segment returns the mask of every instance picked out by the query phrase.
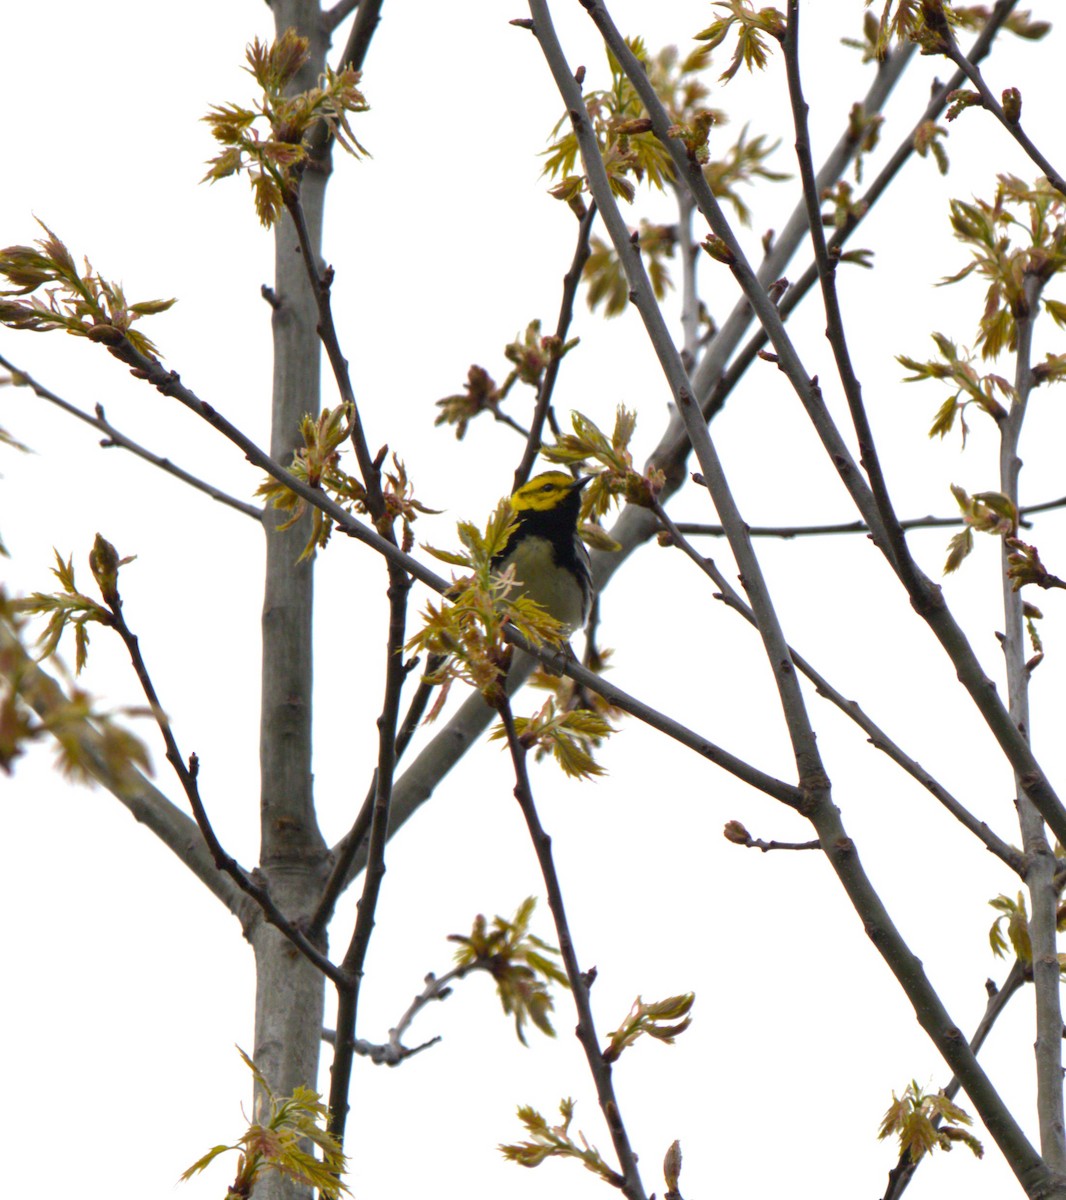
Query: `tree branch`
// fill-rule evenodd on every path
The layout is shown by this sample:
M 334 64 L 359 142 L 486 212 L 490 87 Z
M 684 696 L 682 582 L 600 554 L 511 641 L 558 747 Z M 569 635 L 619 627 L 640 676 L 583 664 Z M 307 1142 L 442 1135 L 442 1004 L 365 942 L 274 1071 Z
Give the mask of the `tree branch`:
M 537 398 L 524 453 L 514 475 L 513 492 L 528 480 L 534 463 L 541 449 L 544 424 L 551 411 L 551 400 L 560 365 L 562 348 L 565 344 L 573 313 L 573 304 L 586 262 L 589 256 L 589 237 L 597 214 L 594 202 L 579 220 L 577 240 L 571 265 L 563 278 L 563 290 L 555 334 L 557 353 L 551 357 L 537 391 Z M 557 436 L 558 429 L 553 420 L 552 426 Z
M 130 452 L 214 499 L 258 521 L 262 520 L 263 510 L 256 505 L 237 499 L 175 465 L 167 458 L 157 455 L 130 439 L 106 420 L 103 407 L 97 403 L 94 415 L 90 415 L 41 384 L 26 372 L 0 354 L 0 365 L 11 374 L 11 383 L 15 386 L 26 386 L 39 397 L 55 405 L 72 416 L 105 434 L 105 440 L 100 443 L 103 448 L 117 446 Z
M 628 1200 L 645 1200 L 645 1193 L 635 1155 L 630 1144 L 613 1087 L 611 1063 L 607 1062 L 600 1048 L 588 993 L 595 974 L 581 972 L 567 918 L 563 897 L 551 850 L 551 840 L 542 827 L 535 805 L 526 767 L 526 750 L 518 736 L 508 701 L 502 697 L 498 709 L 505 730 L 516 778 L 514 792 L 527 826 L 540 867 L 549 906 L 554 920 L 559 949 L 578 1013 L 576 1035 L 585 1054 L 596 1089 L 600 1107 L 609 1130 L 622 1172 L 621 1190 Z
M 1066 1172 L 1066 1130 L 1064 1126 L 1063 1091 L 1061 976 L 1057 943 L 1057 912 L 1060 896 L 1054 882 L 1055 862 L 1040 813 L 1024 792 L 1021 780 L 1015 775 L 1016 799 L 1026 863 L 1025 877 L 1030 897 L 1030 935 L 1036 1008 L 1036 1061 L 1037 1101 L 1042 1153 L 1053 1170 Z M 1024 278 L 1025 311 L 1016 313 L 1015 391 L 1007 418 L 1000 422 L 1000 491 L 1017 507 L 1021 464 L 1018 448 L 1032 382 L 1031 359 L 1033 328 L 1043 281 L 1034 273 Z M 1022 595 L 1008 574 L 1010 548 L 1002 538 L 1001 556 L 1004 632 L 1001 643 L 1005 658 L 1010 716 L 1023 736 L 1029 738 L 1028 670 Z
M 1012 119 L 993 95 L 978 67 L 963 54 L 957 43 L 949 23 L 945 20 L 941 31 L 944 53 L 974 85 L 981 97 L 983 107 L 992 113 L 1035 165 L 1039 167 L 1050 183 L 1060 194 L 1066 197 L 1066 181 L 1035 145 L 1024 131 L 1018 118 Z M 1019 114 L 1021 99 L 1019 95 L 1018 102 Z
M 997 989 L 991 980 L 986 981 L 988 1000 L 985 1012 L 970 1042 L 970 1048 L 976 1056 L 991 1030 L 1011 998 L 1020 990 L 1025 981 L 1025 967 L 1016 959 L 1002 987 Z M 909 1151 L 905 1151 L 894 1168 L 890 1172 L 883 1200 L 899 1200 L 923 1160 L 912 1162 Z M 950 1101 L 962 1087 L 957 1076 L 953 1076 L 946 1087 L 941 1090 Z M 933 1123 L 939 1125 L 940 1121 L 938 1116 Z
M 581 152 L 589 187 L 595 198 L 630 287 L 630 299 L 639 312 L 699 460 L 750 599 L 776 685 L 796 761 L 801 790 L 822 789 L 828 784 L 785 640 L 749 538 L 705 422 L 695 402 L 693 389 L 656 301 L 641 258 L 633 244 L 614 198 L 601 154 L 589 122 L 582 95 L 559 44 L 545 0 L 529 0 L 537 38 L 568 112 Z M 581 0 L 591 12 L 591 0 Z
M 366 955 L 375 923 L 376 908 L 385 871 L 384 858 L 396 755 L 396 734 L 400 700 L 406 673 L 403 662 L 407 603 L 411 580 L 400 568 L 389 563 L 390 622 L 387 642 L 385 694 L 378 723 L 379 741 L 375 799 L 370 828 L 367 868 L 353 933 L 341 966 L 346 983 L 338 988 L 337 1033 L 329 1099 L 329 1130 L 342 1144 L 344 1138 L 359 999 Z
M 1015 727 L 962 630 L 947 607 L 941 591 L 914 564 L 904 543 L 890 538 L 868 485 L 862 478 L 824 404 L 819 387 L 806 374 L 775 307 L 751 269 L 698 164 L 688 158 L 686 147 L 668 134 L 672 124 L 640 64 L 625 43 L 600 0 L 581 0 L 647 109 L 656 135 L 669 151 L 680 178 L 686 179 L 698 206 L 731 258 L 730 269 L 767 331 L 783 370 L 799 396 L 832 462 L 871 532 L 871 536 L 908 590 L 911 604 L 927 623 L 950 658 L 960 679 L 1039 811 L 1060 840 L 1066 842 L 1066 811 L 1027 743 Z M 896 561 L 895 550 L 901 546 L 906 555 L 906 565 Z
M 818 693 L 832 703 L 866 733 L 871 745 L 885 754 L 931 793 L 962 825 L 982 842 L 986 848 L 1020 876 L 1024 875 L 1025 864 L 1021 855 L 974 815 L 916 761 L 906 754 L 864 711 L 856 701 L 848 700 L 790 645 L 788 650 L 796 669 L 813 683 Z M 755 627 L 756 622 L 752 611 L 713 562 L 699 555 L 659 504 L 654 511 L 672 540 L 719 588 L 718 598 Z
M 226 852 L 214 831 L 198 790 L 198 760 L 196 754 L 191 755 L 187 766 L 183 759 L 164 709 L 160 702 L 140 650 L 138 640 L 126 623 L 121 611 L 121 602 L 116 596 L 113 600 L 105 598 L 113 620 L 113 627 L 123 641 L 166 746 L 166 755 L 180 782 L 193 811 L 193 815 L 217 869 L 231 877 L 238 887 L 256 902 L 267 921 L 281 932 L 305 957 L 335 983 L 346 983 L 347 979 L 320 949 L 312 944 L 305 936 L 278 908 L 266 887 L 255 882 L 233 857 Z

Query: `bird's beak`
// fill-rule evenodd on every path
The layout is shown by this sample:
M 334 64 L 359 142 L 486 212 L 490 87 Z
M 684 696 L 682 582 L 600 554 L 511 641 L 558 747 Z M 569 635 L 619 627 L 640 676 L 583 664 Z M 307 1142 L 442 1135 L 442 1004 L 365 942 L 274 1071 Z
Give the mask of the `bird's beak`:
M 578 491 L 583 488 L 590 482 L 593 477 L 592 475 L 588 475 L 575 480 L 571 487 L 571 491 Z

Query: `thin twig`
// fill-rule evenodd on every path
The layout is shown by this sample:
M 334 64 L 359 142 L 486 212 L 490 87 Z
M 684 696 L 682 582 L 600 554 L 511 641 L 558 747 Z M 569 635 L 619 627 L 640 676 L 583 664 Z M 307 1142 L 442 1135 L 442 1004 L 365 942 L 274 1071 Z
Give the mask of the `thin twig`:
M 600 1107 L 609 1130 L 622 1173 L 619 1188 L 629 1200 L 645 1200 L 645 1193 L 635 1155 L 630 1144 L 613 1086 L 611 1064 L 605 1060 L 599 1044 L 589 998 L 590 976 L 580 968 L 566 914 L 561 887 L 552 856 L 551 840 L 541 825 L 534 801 L 526 766 L 526 751 L 517 733 L 509 703 L 505 697 L 499 701 L 498 708 L 505 730 L 516 778 L 514 794 L 522 811 L 540 867 L 548 902 L 553 918 L 561 956 L 578 1013 L 576 1035 L 584 1051 L 596 1089 Z
M 369 450 L 346 359 L 341 349 L 333 318 L 330 294 L 333 276 L 332 268 L 319 271 L 302 205 L 297 197 L 285 205 L 296 230 L 308 277 L 315 299 L 319 317 L 318 333 L 328 358 L 342 401 L 350 407 L 351 439 L 365 490 L 367 508 L 375 523 L 383 517 L 385 510 L 379 470 Z
M 1017 851 L 975 816 L 915 760 L 908 755 L 870 718 L 856 701 L 849 700 L 835 688 L 801 655 L 790 644 L 789 653 L 796 669 L 813 683 L 818 693 L 832 703 L 866 733 L 871 745 L 885 754 L 931 793 L 962 825 L 982 842 L 986 848 L 1020 876 L 1024 875 L 1024 859 Z M 685 553 L 719 588 L 718 598 L 755 627 L 756 622 L 752 611 L 713 562 L 700 555 L 660 506 L 653 509 L 675 545 Z
M 993 114 L 1031 160 L 1043 173 L 1054 188 L 1066 198 L 1066 181 L 1026 134 L 1019 119 L 1011 119 L 991 91 L 978 67 L 963 54 L 957 43 L 949 23 L 945 20 L 941 33 L 944 53 L 967 77 L 980 94 L 983 107 Z
M 116 446 L 128 451 L 212 498 L 258 521 L 262 520 L 263 510 L 257 506 L 233 497 L 172 463 L 168 458 L 157 455 L 130 439 L 107 420 L 102 405 L 96 404 L 95 415 L 86 412 L 41 384 L 28 373 L 0 355 L 0 365 L 11 374 L 11 383 L 16 386 L 26 386 L 39 397 L 55 405 L 65 412 L 105 434 L 105 440 L 100 443 L 104 448 Z
M 997 989 L 991 980 L 986 981 L 988 1000 L 985 1012 L 970 1042 L 970 1047 L 974 1054 L 978 1053 L 996 1021 L 1010 1000 L 1021 988 L 1025 982 L 1026 968 L 1016 959 L 1002 986 Z M 882 1200 L 899 1200 L 925 1156 L 916 1163 L 912 1161 L 909 1150 L 904 1150 L 896 1165 L 889 1173 L 888 1183 Z M 957 1076 L 953 1076 L 946 1087 L 942 1089 L 944 1095 L 951 1101 L 962 1087 Z M 934 1126 L 941 1124 L 938 1116 L 933 1119 Z
M 125 645 L 166 747 L 166 756 L 176 774 L 189 801 L 194 817 L 217 868 L 230 876 L 239 887 L 259 905 L 266 920 L 280 931 L 308 960 L 340 987 L 348 984 L 348 977 L 284 915 L 274 902 L 267 888 L 255 882 L 233 857 L 225 850 L 214 831 L 198 789 L 199 762 L 195 754 L 191 755 L 186 765 L 141 653 L 138 640 L 129 628 L 122 614 L 121 601 L 117 600 L 108 604 L 113 626 Z
M 863 521 L 853 521 L 802 526 L 749 526 L 749 532 L 752 537 L 762 537 L 786 540 L 805 537 L 845 534 L 869 534 L 869 527 Z M 964 526 L 967 522 L 966 517 L 939 517 L 928 515 L 921 518 L 901 519 L 898 524 L 905 531 L 926 528 L 943 528 Z M 1022 528 L 1032 528 L 1032 522 L 1025 519 L 1029 515 L 1066 508 L 1066 495 L 1055 500 L 1033 505 L 1025 505 L 1018 508 L 1019 518 L 1018 525 Z M 724 535 L 724 528 L 720 525 L 685 522 L 676 522 L 676 528 L 685 535 L 719 537 Z
M 387 645 L 385 694 L 378 723 L 379 741 L 375 799 L 370 829 L 367 867 L 351 940 L 341 966 L 347 984 L 338 987 L 337 1033 L 329 1099 L 329 1131 L 342 1143 L 345 1131 L 358 1007 L 365 960 L 376 917 L 376 908 L 385 871 L 385 848 L 388 837 L 388 820 L 396 756 L 396 735 L 401 694 L 406 674 L 403 661 L 403 648 L 406 638 L 407 599 L 411 585 L 411 577 L 390 562 L 388 595 L 391 607 Z
M 523 456 L 515 472 L 512 490 L 516 490 L 528 480 L 534 463 L 540 452 L 545 421 L 550 413 L 552 396 L 559 369 L 562 349 L 565 344 L 573 314 L 574 299 L 589 255 L 589 242 L 591 229 L 596 217 L 596 206 L 593 202 L 579 221 L 577 240 L 571 264 L 563 279 L 563 289 L 555 335 L 557 351 L 551 358 L 540 381 L 534 412 Z
M 411 578 L 399 566 L 389 563 L 389 633 L 385 664 L 385 694 L 378 722 L 378 757 L 375 798 L 370 825 L 370 841 L 355 927 L 341 966 L 347 984 L 337 987 L 337 1034 L 329 1091 L 329 1132 L 343 1142 L 348 1114 L 348 1089 L 351 1085 L 355 1032 L 366 953 L 369 948 L 385 871 L 385 844 L 389 837 L 389 810 L 396 764 L 396 727 L 400 712 L 400 701 L 407 672 L 403 666 L 403 644 L 406 640 L 407 620 L 407 597 L 411 589 Z

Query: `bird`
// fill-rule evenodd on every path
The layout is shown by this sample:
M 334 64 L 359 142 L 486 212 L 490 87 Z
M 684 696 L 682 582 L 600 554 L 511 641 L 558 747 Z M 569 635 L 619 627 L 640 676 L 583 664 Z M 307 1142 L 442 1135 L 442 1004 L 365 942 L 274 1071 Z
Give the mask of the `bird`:
M 516 524 L 504 547 L 491 561 L 492 570 L 500 573 L 513 566 L 517 595 L 531 598 L 560 623 L 566 638 L 586 625 L 592 603 L 593 589 L 589 556 L 577 528 L 581 505 L 581 491 L 592 477 L 586 476 L 576 479 L 561 471 L 550 471 L 538 475 L 523 484 L 512 494 L 510 501 Z

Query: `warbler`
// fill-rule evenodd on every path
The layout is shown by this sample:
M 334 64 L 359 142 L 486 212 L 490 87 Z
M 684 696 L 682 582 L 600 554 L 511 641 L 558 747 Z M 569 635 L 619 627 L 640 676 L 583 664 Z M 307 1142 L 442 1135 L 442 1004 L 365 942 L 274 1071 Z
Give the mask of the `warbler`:
M 514 565 L 518 594 L 531 598 L 561 623 L 567 636 L 584 627 L 589 615 L 593 592 L 589 555 L 577 531 L 582 489 L 592 476 L 575 479 L 562 471 L 550 471 L 536 476 L 518 488 L 510 498 L 517 523 L 503 551 L 492 559 L 493 568 L 501 572 Z

